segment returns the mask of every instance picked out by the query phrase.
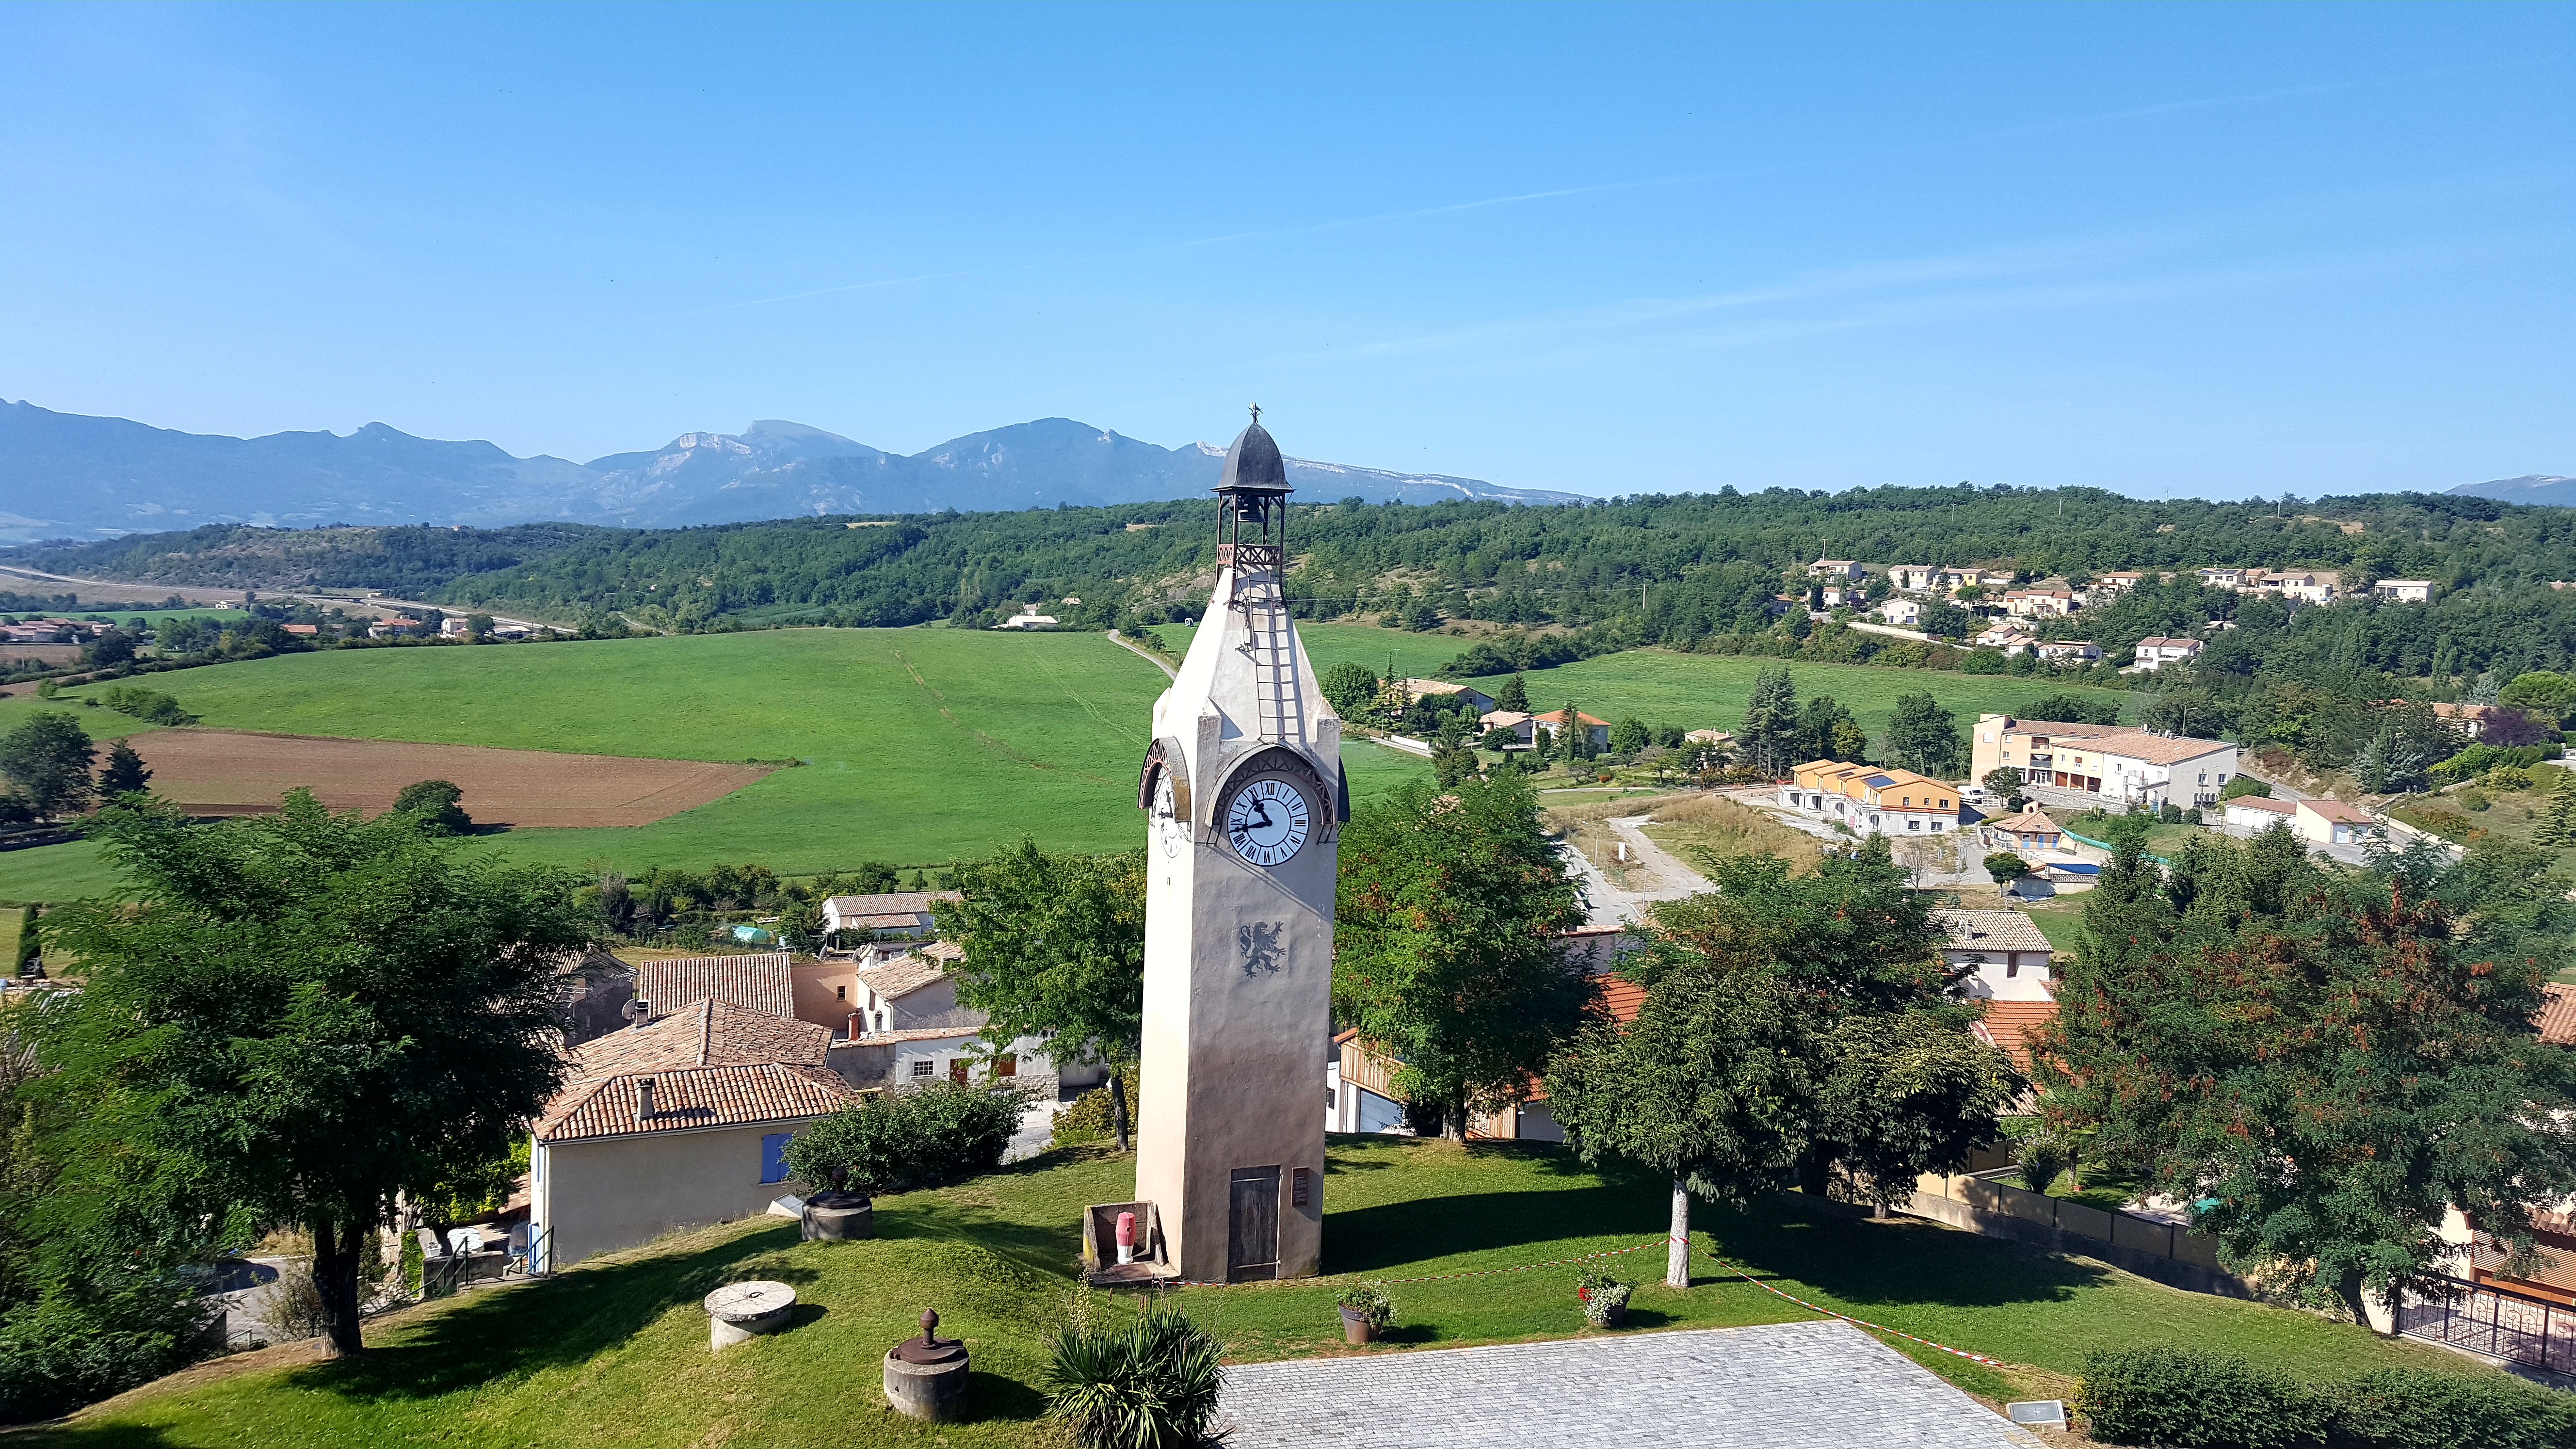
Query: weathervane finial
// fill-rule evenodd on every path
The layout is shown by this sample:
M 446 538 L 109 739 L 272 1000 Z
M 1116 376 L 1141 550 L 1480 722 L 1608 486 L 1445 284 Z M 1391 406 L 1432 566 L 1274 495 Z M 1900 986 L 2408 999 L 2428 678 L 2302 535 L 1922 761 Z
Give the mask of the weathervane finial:
M 1250 411 L 1252 420 L 1256 425 L 1259 420 L 1261 409 L 1258 404 L 1250 405 Z

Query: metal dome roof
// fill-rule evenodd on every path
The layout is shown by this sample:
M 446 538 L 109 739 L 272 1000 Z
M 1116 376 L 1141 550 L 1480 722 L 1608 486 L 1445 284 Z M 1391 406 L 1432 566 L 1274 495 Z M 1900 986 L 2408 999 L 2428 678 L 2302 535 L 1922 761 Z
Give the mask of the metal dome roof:
M 1222 477 L 1217 489 L 1257 488 L 1287 491 L 1290 487 L 1286 477 L 1283 457 L 1273 438 L 1259 423 L 1257 418 L 1234 440 L 1227 453 Z

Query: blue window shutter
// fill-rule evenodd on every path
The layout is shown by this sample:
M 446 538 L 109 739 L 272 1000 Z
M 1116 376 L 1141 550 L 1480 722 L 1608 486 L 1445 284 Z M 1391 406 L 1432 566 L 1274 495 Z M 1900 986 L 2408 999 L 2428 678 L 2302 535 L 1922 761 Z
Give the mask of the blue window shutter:
M 763 1184 L 786 1181 L 788 1174 L 784 1154 L 793 1134 L 787 1133 L 764 1134 L 762 1141 L 762 1180 Z

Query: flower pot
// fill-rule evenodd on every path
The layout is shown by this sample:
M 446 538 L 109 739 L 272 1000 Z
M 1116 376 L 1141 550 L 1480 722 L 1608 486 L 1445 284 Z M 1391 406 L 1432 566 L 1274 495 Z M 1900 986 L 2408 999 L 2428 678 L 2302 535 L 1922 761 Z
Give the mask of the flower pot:
M 1378 1328 L 1364 1316 L 1344 1308 L 1341 1313 L 1346 1343 L 1356 1346 L 1372 1343 Z
M 1591 1290 L 1577 1288 L 1578 1303 L 1588 1322 L 1597 1327 L 1617 1327 L 1623 1323 L 1627 1309 L 1625 1299 L 1615 1303 L 1605 1303 L 1597 1307 L 1591 1302 Z

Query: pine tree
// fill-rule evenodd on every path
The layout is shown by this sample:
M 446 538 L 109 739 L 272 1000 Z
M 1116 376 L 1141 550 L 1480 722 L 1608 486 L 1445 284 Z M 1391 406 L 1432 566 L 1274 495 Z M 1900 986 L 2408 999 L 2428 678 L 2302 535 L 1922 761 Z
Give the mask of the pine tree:
M 98 792 L 101 797 L 112 800 L 119 795 L 144 791 L 153 773 L 127 741 L 120 739 L 110 743 L 107 761 L 99 770 Z
M 2576 844 L 2576 772 L 2562 771 L 2559 782 L 2554 788 L 2542 812 L 2534 838 L 2537 843 L 2545 845 L 2563 845 Z
M 1494 696 L 1496 709 L 1524 713 L 1529 712 L 1529 701 L 1524 677 L 1516 672 L 1506 679 Z
M 1758 674 L 1738 732 L 1740 749 L 1749 763 L 1775 777 L 1797 762 L 1788 757 L 1795 752 L 1799 722 L 1795 688 L 1786 666 Z

